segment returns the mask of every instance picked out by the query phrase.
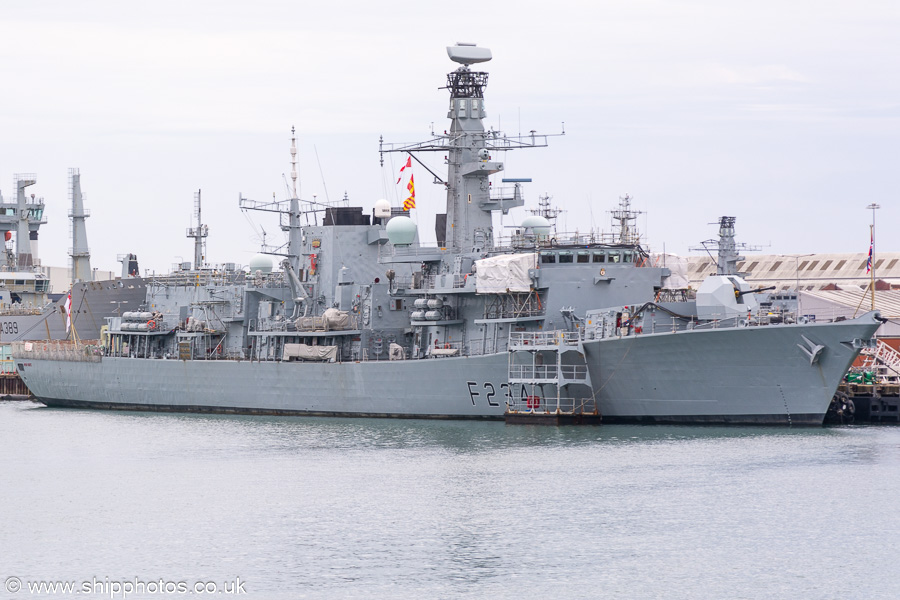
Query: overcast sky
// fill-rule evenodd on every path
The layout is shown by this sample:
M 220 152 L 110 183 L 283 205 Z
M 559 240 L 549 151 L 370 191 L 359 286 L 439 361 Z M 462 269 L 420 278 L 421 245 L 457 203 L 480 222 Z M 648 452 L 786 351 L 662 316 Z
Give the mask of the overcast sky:
M 289 174 L 290 127 L 298 129 L 302 197 L 337 200 L 345 193 L 368 213 L 376 199 L 402 200 L 394 186 L 398 161 L 379 167 L 378 139 L 412 143 L 448 126 L 445 74 L 454 68 L 444 48 L 458 41 L 475 42 L 493 50 L 486 100 L 489 126 L 515 132 L 567 133 L 543 149 L 508 152 L 505 176 L 533 178 L 526 190 L 527 207 L 546 191 L 562 209 L 561 229 L 610 229 L 608 212 L 626 192 L 645 214 L 638 222 L 653 250 L 681 253 L 716 234 L 715 220 L 721 215 L 736 216 L 739 241 L 764 246 L 764 253 L 866 252 L 872 213 L 864 207 L 877 201 L 876 249 L 895 251 L 900 192 L 900 2 L 759 1 L 751 3 L 699 1 L 492 2 L 467 3 L 279 2 L 5 2 L 0 26 L 0 192 L 10 198 L 14 173 L 38 173 L 33 192 L 46 199 L 48 224 L 42 229 L 40 252 L 44 264 L 65 266 L 69 245 L 67 167 L 79 167 L 88 210 L 88 237 L 95 267 L 114 269 L 116 254 L 135 251 L 144 267 L 160 272 L 194 253 L 184 230 L 191 225 L 194 191 L 202 188 L 209 262 L 246 264 L 259 247 L 261 227 L 272 244 L 284 239 L 272 215 L 240 213 L 237 194 L 259 200 L 287 198 L 283 174 Z M 445 198 L 420 167 L 416 172 L 420 230 L 433 236 L 433 214 L 443 211 Z M 504 223 L 522 220 L 514 210 Z M 441 156 L 430 162 L 443 171 Z

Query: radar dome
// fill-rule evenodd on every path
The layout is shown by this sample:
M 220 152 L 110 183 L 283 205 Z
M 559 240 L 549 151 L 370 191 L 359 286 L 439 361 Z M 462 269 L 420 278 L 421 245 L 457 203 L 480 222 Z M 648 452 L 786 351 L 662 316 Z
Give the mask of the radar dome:
M 250 259 L 249 266 L 251 273 L 258 271 L 265 273 L 270 273 L 273 269 L 273 262 L 270 256 L 262 254 L 257 254 Z
M 532 230 L 535 235 L 544 236 L 549 235 L 551 227 L 549 220 L 542 216 L 538 215 L 532 215 L 525 218 L 521 223 L 521 227 Z
M 398 216 L 391 219 L 387 224 L 386 229 L 390 243 L 394 245 L 411 245 L 415 239 L 417 231 L 416 225 L 409 217 L 403 216 Z
M 374 203 L 374 216 L 377 218 L 383 218 L 390 217 L 391 213 L 391 205 L 386 199 L 380 199 Z

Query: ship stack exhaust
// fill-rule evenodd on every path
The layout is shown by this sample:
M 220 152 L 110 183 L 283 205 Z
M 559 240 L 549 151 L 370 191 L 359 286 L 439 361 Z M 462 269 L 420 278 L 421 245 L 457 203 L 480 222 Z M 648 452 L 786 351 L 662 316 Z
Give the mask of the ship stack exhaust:
M 87 243 L 86 224 L 85 220 L 90 214 L 84 208 L 83 196 L 80 183 L 80 173 L 78 169 L 70 168 L 68 172 L 69 184 L 69 192 L 71 207 L 71 228 L 72 246 L 70 255 L 71 261 L 71 279 L 73 283 L 80 281 L 93 281 L 90 259 L 90 251 Z

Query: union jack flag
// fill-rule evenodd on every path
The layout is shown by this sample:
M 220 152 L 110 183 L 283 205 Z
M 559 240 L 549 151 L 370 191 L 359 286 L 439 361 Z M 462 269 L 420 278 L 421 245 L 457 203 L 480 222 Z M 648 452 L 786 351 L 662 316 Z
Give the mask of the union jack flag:
M 873 251 L 874 239 L 872 233 L 870 236 L 870 246 L 866 266 L 866 274 L 870 274 L 872 267 Z

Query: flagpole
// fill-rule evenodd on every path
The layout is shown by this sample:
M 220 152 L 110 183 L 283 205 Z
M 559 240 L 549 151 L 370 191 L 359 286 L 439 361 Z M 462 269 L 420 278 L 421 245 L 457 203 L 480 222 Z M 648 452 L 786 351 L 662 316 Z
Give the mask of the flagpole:
M 870 254 L 869 258 L 870 266 L 870 273 L 871 277 L 870 281 L 871 297 L 871 310 L 875 310 L 875 270 L 874 247 L 875 211 L 881 207 L 876 203 L 872 203 L 865 208 L 872 210 L 872 223 L 870 226 Z
M 874 223 L 870 227 L 871 244 L 870 253 L 870 259 L 871 264 L 870 273 L 871 305 L 871 310 L 875 310 L 875 278 L 874 255 Z M 874 218 L 874 209 L 873 211 L 873 220 Z

